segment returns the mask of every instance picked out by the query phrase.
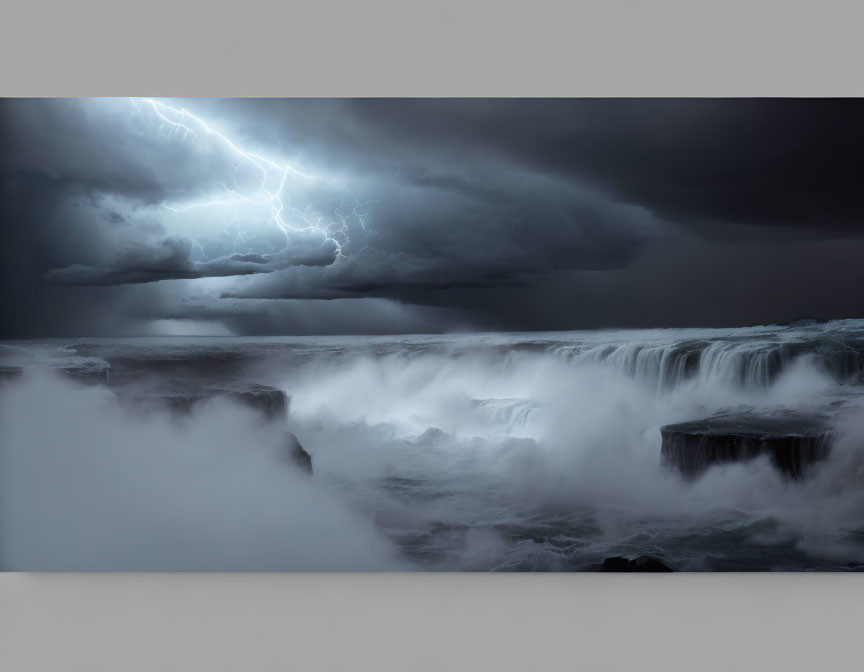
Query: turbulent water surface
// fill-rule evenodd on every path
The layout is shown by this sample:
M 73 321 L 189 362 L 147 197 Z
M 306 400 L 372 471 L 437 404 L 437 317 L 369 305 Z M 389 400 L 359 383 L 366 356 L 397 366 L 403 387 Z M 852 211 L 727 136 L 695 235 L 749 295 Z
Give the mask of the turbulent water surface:
M 2 342 L 0 364 L 7 373 L 0 385 L 0 562 L 3 569 L 270 569 L 587 570 L 609 556 L 651 555 L 679 571 L 857 569 L 864 558 L 864 320 L 777 327 L 383 337 L 74 339 Z M 817 413 L 828 418 L 835 437 L 830 456 L 799 479 L 787 478 L 764 459 L 713 467 L 697 479 L 685 479 L 661 461 L 661 425 L 705 419 L 719 412 L 784 416 Z M 248 409 L 224 400 L 199 405 L 184 418 L 123 402 L 123 393 L 216 383 L 253 382 L 275 386 L 291 396 L 287 425 L 314 459 L 312 477 L 278 458 L 278 435 Z

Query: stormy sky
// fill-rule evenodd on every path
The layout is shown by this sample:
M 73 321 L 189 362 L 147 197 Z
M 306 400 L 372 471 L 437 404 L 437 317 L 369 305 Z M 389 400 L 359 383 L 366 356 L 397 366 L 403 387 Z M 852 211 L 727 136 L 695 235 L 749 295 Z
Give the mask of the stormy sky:
M 309 334 L 431 332 L 458 330 L 550 330 L 607 327 L 726 326 L 864 316 L 864 101 L 851 99 L 121 99 L 3 99 L 0 111 L 0 337 L 168 334 Z

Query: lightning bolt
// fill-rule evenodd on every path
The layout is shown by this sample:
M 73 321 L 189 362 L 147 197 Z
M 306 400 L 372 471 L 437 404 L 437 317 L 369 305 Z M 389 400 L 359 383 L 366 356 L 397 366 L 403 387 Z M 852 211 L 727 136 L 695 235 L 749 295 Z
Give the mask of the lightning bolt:
M 252 191 L 233 188 L 224 183 L 224 197 L 166 206 L 171 212 L 184 213 L 197 209 L 218 208 L 231 208 L 235 212 L 230 225 L 234 228 L 234 251 L 252 251 L 247 248 L 241 250 L 241 245 L 246 245 L 247 232 L 242 227 L 237 212 L 238 206 L 249 205 L 264 207 L 269 214 L 269 223 L 277 227 L 285 235 L 286 246 L 290 245 L 292 234 L 308 232 L 318 233 L 335 245 L 337 259 L 345 256 L 344 251 L 349 242 L 349 222 L 355 220 L 365 232 L 370 215 L 370 204 L 343 198 L 329 217 L 311 206 L 302 209 L 294 207 L 285 187 L 290 180 L 300 180 L 307 183 L 321 183 L 335 191 L 326 179 L 303 171 L 294 166 L 242 148 L 238 142 L 230 138 L 184 107 L 179 108 L 152 98 L 131 99 L 138 113 L 152 112 L 160 123 L 159 133 L 166 132 L 186 138 L 210 137 L 236 157 L 238 164 L 261 176 Z M 199 240 L 195 238 L 194 245 L 206 256 Z M 222 233 L 229 234 L 226 223 Z

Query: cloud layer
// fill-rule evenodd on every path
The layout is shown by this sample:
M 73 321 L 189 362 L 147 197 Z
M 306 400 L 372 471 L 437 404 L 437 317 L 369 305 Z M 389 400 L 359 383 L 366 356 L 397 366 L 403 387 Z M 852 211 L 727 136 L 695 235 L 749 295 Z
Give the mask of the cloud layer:
M 299 313 L 315 314 L 319 331 L 478 328 L 544 329 L 610 325 L 725 324 L 793 319 L 802 311 L 832 318 L 860 314 L 860 300 L 841 286 L 857 276 L 846 255 L 825 253 L 835 242 L 857 247 L 862 223 L 860 100 L 169 100 L 3 100 L 0 105 L 0 215 L 3 335 L 130 332 L 153 320 L 176 320 L 185 309 L 244 334 L 301 332 Z M 808 290 L 795 301 L 769 301 L 743 279 L 756 277 L 747 265 L 758 264 L 760 281 L 784 286 L 798 279 L 802 244 L 821 251 L 812 258 Z M 374 320 L 324 318 L 317 301 L 382 301 Z M 411 309 L 388 327 L 393 302 Z M 630 296 L 618 287 L 628 277 Z M 271 302 L 265 319 L 261 301 Z

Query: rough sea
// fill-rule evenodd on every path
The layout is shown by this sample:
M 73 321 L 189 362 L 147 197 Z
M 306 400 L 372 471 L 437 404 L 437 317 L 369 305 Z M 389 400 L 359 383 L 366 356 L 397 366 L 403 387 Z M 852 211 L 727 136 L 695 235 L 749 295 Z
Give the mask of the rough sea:
M 593 569 L 606 558 L 649 556 L 678 571 L 856 570 L 864 563 L 864 320 L 731 329 L 680 329 L 346 337 L 168 337 L 2 341 L 0 350 L 0 570 L 368 570 L 573 571 Z M 685 478 L 661 459 L 661 426 L 708 418 L 718 414 L 820 414 L 828 419 L 835 437 L 829 457 L 799 478 L 788 478 L 765 458 L 713 466 L 696 479 Z M 208 399 L 181 415 L 139 401 L 168 391 L 252 383 L 273 386 L 290 397 L 286 419 L 264 424 L 254 410 L 225 398 Z M 280 458 L 279 443 L 288 429 L 312 457 L 312 476 Z

